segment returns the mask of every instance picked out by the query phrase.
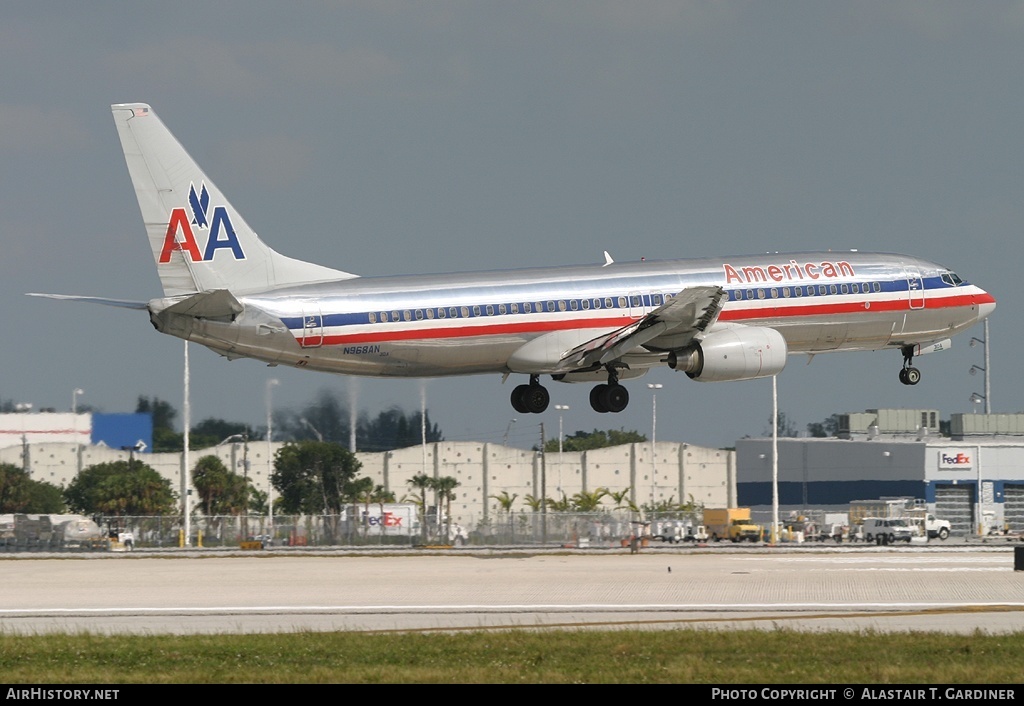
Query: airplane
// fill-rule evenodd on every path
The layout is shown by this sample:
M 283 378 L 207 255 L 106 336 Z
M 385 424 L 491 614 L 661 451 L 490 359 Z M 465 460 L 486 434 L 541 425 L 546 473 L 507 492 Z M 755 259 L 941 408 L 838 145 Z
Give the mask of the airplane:
M 384 377 L 428 377 L 477 374 L 524 375 L 528 381 L 511 389 L 511 405 L 519 413 L 542 413 L 551 399 L 540 379 L 593 384 L 589 404 L 598 413 L 618 413 L 627 407 L 630 395 L 622 382 L 664 365 L 700 382 L 739 381 L 780 374 L 789 355 L 894 348 L 903 354 L 900 383 L 918 385 L 922 373 L 912 364 L 915 356 L 949 348 L 952 337 L 992 314 L 994 297 L 946 267 L 909 255 L 834 251 L 619 263 L 604 251 L 604 262 L 587 265 L 426 275 L 365 277 L 283 256 L 264 243 L 145 103 L 111 105 L 111 109 L 165 296 L 144 302 L 64 295 L 34 295 L 147 310 L 157 331 L 201 344 L 229 359 L 252 358 L 269 364 L 344 374 Z

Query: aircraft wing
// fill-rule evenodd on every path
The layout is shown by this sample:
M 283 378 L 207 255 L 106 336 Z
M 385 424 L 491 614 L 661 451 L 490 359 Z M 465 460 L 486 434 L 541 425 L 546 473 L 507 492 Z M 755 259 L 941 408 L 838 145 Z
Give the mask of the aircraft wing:
M 718 286 L 700 286 L 685 289 L 665 303 L 639 320 L 619 329 L 593 339 L 571 350 L 562 357 L 558 366 L 561 371 L 566 372 L 610 363 L 638 347 L 648 345 L 652 349 L 672 350 L 684 347 L 716 321 L 722 309 L 724 289 Z

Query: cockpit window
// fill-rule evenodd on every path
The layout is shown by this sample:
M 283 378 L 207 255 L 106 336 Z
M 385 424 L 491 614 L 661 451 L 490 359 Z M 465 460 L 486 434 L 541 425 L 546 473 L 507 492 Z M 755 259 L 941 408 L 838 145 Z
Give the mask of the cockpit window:
M 952 272 L 947 271 L 940 276 L 943 282 L 950 286 L 958 286 L 964 282 L 959 276 Z

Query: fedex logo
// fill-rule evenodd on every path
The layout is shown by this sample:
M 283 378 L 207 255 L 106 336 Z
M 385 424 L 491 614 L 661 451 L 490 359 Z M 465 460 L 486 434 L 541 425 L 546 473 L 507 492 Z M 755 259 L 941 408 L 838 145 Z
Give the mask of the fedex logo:
M 385 527 L 401 527 L 402 523 L 402 518 L 391 512 L 384 512 L 382 516 L 377 516 L 367 515 L 366 518 L 368 525 L 372 526 L 379 525 Z
M 229 249 L 236 260 L 244 260 L 245 256 L 239 242 L 225 206 L 217 206 L 209 213 L 209 193 L 204 182 L 198 194 L 193 184 L 190 185 L 188 201 L 191 217 L 184 207 L 175 208 L 171 212 L 163 245 L 158 262 L 164 264 L 170 262 L 172 252 L 180 251 L 194 262 L 211 261 L 218 249 Z M 201 252 L 195 236 L 193 225 L 198 231 L 209 230 L 205 249 Z
M 971 456 L 963 452 L 944 452 L 939 452 L 939 469 L 954 469 L 959 470 L 972 468 Z

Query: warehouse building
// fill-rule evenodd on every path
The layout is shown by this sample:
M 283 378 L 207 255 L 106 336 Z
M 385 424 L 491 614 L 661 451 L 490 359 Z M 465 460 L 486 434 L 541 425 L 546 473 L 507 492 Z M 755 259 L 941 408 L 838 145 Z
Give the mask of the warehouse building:
M 955 534 L 966 534 L 995 529 L 1024 530 L 1024 415 L 952 414 L 949 437 L 939 436 L 938 410 L 869 410 L 863 413 L 840 415 L 839 436 L 832 438 L 787 438 L 779 440 L 778 483 L 780 505 L 793 505 L 805 508 L 848 505 L 851 501 L 884 497 L 910 497 L 923 500 L 933 512 L 952 523 Z M 737 492 L 740 506 L 772 504 L 772 439 L 744 439 L 737 442 Z

